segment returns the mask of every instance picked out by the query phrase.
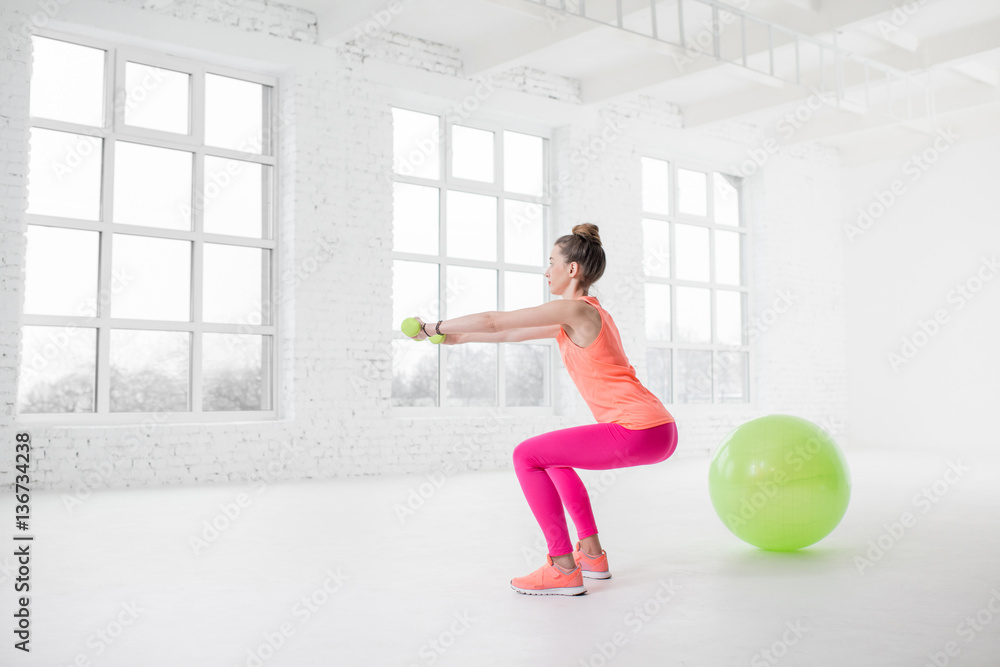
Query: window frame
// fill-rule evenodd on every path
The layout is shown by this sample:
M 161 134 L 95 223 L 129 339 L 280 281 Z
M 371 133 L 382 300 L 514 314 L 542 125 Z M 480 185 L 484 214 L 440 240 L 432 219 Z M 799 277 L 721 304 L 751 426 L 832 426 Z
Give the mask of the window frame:
M 552 229 L 553 198 L 552 193 L 552 128 L 505 114 L 480 109 L 464 117 L 456 111 L 457 103 L 397 89 L 388 104 L 390 121 L 389 134 L 392 142 L 392 108 L 438 116 L 441 135 L 441 171 L 438 180 L 398 174 L 391 163 L 388 174 L 390 185 L 398 182 L 438 188 L 439 218 L 438 254 L 434 255 L 390 250 L 390 266 L 396 259 L 438 265 L 438 291 L 442 312 L 446 307 L 447 266 L 493 269 L 497 271 L 497 302 L 504 305 L 506 296 L 503 273 L 507 271 L 544 273 L 546 264 L 538 267 L 507 263 L 503 258 L 505 235 L 505 203 L 507 199 L 536 203 L 545 208 L 546 214 L 542 224 L 543 241 L 546 252 L 553 242 Z M 492 406 L 444 406 L 447 387 L 445 355 L 451 348 L 441 345 L 437 359 L 437 406 L 395 406 L 390 404 L 390 417 L 397 419 L 428 418 L 472 418 L 488 415 L 543 417 L 556 414 L 555 381 L 555 357 L 558 353 L 554 339 L 487 344 L 497 345 L 497 404 Z M 456 191 L 497 197 L 497 261 L 450 258 L 447 252 L 447 191 Z M 503 178 L 503 131 L 527 134 L 543 138 L 543 172 L 545 182 L 541 196 L 505 192 Z M 506 346 L 527 345 L 548 347 L 543 390 L 544 406 L 506 406 Z M 494 132 L 494 183 L 451 177 L 452 157 L 450 127 L 457 125 Z M 397 324 L 393 329 L 393 340 L 405 339 Z M 544 300 L 550 300 L 551 295 L 544 294 Z M 453 316 L 441 313 L 445 320 Z
M 18 420 L 27 425 L 84 426 L 272 421 L 280 419 L 281 334 L 279 305 L 272 299 L 281 274 L 280 230 L 284 221 L 279 203 L 282 197 L 282 171 L 279 159 L 282 138 L 276 111 L 281 108 L 280 78 L 202 60 L 175 56 L 123 43 L 64 31 L 38 28 L 33 35 L 104 50 L 104 120 L 100 127 L 29 116 L 29 127 L 97 137 L 102 143 L 102 154 L 99 219 L 95 221 L 25 213 L 25 224 L 99 232 L 98 316 L 22 315 L 20 326 L 54 326 L 97 329 L 95 410 L 91 412 L 43 413 L 18 413 Z M 102 295 L 112 284 L 112 238 L 115 233 L 191 242 L 190 316 L 186 321 L 113 318 Z M 150 411 L 110 412 L 110 338 L 112 329 L 134 329 L 148 331 L 181 331 L 190 333 L 188 377 L 189 410 L 160 412 Z M 114 151 L 117 141 L 192 152 L 192 230 L 178 230 L 113 222 Z M 223 158 L 257 163 L 270 168 L 270 180 L 262 190 L 262 211 L 268 214 L 269 228 L 261 239 L 203 232 L 204 206 L 198 206 L 199 191 L 204 191 L 204 160 L 206 153 Z M 205 242 L 262 249 L 271 255 L 268 271 L 262 271 L 261 314 L 270 324 L 202 322 L 203 249 Z M 241 333 L 262 335 L 261 389 L 269 391 L 265 409 L 240 411 L 202 411 L 202 333 Z M 270 87 L 270 93 L 264 96 L 261 153 L 250 153 L 204 144 L 205 116 L 204 86 L 206 74 L 218 74 Z M 125 64 L 126 60 L 190 74 L 188 135 L 124 125 Z
M 647 219 L 668 223 L 670 278 L 644 275 L 643 286 L 650 283 L 668 285 L 670 289 L 670 340 L 645 340 L 647 378 L 650 349 L 670 349 L 670 400 L 663 403 L 667 406 L 697 411 L 715 410 L 721 407 L 742 410 L 756 408 L 756 393 L 753 389 L 756 370 L 756 353 L 752 335 L 753 290 L 750 260 L 753 255 L 753 235 L 747 216 L 747 179 L 730 173 L 728 169 L 711 162 L 655 149 L 641 150 L 639 158 L 639 182 L 642 183 L 642 157 L 668 162 L 669 175 L 669 214 L 647 213 L 640 200 L 641 221 Z M 706 343 L 683 342 L 677 340 L 677 305 L 676 290 L 677 286 L 710 289 L 710 327 L 712 342 Z M 709 281 L 684 280 L 677 278 L 675 226 L 678 222 L 709 229 Z M 678 377 L 677 350 L 707 351 L 712 352 L 711 401 L 694 403 L 677 401 L 677 381 Z M 746 354 L 745 400 L 737 402 L 716 402 L 717 375 L 716 370 L 718 354 L 727 352 Z M 741 281 L 739 285 L 716 282 L 716 254 L 715 231 L 734 232 L 741 234 Z M 719 290 L 741 294 L 743 301 L 743 320 L 740 327 L 742 342 L 739 346 L 717 342 L 717 294 Z M 679 212 L 679 186 L 677 175 L 679 169 L 700 172 L 708 175 L 706 216 Z M 717 223 L 715 216 L 714 179 L 717 173 L 742 179 L 737 189 L 739 216 L 738 227 Z M 642 317 L 645 324 L 645 309 Z

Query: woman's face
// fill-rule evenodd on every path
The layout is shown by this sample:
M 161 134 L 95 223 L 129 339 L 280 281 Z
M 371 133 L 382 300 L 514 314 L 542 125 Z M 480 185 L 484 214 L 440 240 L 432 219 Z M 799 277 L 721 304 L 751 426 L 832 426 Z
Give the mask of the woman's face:
M 550 254 L 548 271 L 544 272 L 549 284 L 550 293 L 557 295 L 562 295 L 567 289 L 572 281 L 579 274 L 578 264 L 574 262 L 566 265 L 564 257 L 559 246 L 554 245 Z

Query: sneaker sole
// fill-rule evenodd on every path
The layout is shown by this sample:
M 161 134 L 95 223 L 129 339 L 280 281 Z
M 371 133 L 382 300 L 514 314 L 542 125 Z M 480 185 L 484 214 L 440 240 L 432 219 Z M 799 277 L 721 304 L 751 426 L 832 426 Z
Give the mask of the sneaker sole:
M 588 591 L 584 586 L 574 587 L 552 588 L 536 590 L 522 589 L 511 584 L 512 590 L 519 593 L 529 595 L 567 595 L 572 596 L 584 594 Z
M 581 575 L 585 578 L 596 579 L 608 579 L 612 577 L 610 571 L 598 572 L 583 570 Z

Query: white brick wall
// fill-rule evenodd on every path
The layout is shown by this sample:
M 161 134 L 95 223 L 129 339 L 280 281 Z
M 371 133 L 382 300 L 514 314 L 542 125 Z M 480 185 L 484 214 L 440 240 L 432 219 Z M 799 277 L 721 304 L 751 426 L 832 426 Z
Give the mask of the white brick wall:
M 556 375 L 556 417 L 528 419 L 487 413 L 475 419 L 390 418 L 392 183 L 391 87 L 365 79 L 365 59 L 380 58 L 442 76 L 461 78 L 462 64 L 457 50 L 386 31 L 364 45 L 349 44 L 335 53 L 317 46 L 317 67 L 297 67 L 282 75 L 283 190 L 282 269 L 299 275 L 295 285 L 283 282 L 274 297 L 280 307 L 283 420 L 272 423 L 31 428 L 37 449 L 36 487 L 75 489 L 78 496 L 99 487 L 307 478 L 429 471 L 451 461 L 458 470 L 507 468 L 514 445 L 537 433 L 593 421 L 562 367 Z M 827 229 L 835 223 L 817 210 L 838 208 L 837 168 L 809 156 L 779 156 L 748 187 L 748 198 L 759 221 L 754 269 L 756 313 L 770 302 L 776 289 L 795 285 L 798 311 L 781 320 L 763 340 L 758 361 L 758 408 L 699 409 L 674 405 L 682 437 L 678 457 L 706 452 L 736 425 L 757 414 L 790 411 L 823 421 L 843 411 L 842 279 L 835 269 L 836 257 L 815 261 L 829 250 Z M 638 122 L 680 133 L 681 118 L 675 105 L 648 96 L 602 108 L 594 124 L 577 123 L 556 128 L 553 137 L 555 172 L 566 177 L 554 185 L 554 239 L 580 221 L 596 221 L 608 246 L 609 269 L 592 291 L 615 316 L 634 367 L 644 376 L 643 295 L 637 276 L 642 260 L 639 161 L 649 136 L 629 125 Z M 2 202 L 3 314 L 0 332 L 0 394 L 4 406 L 3 437 L 11 442 L 19 313 L 21 309 L 28 52 L 8 50 L 0 66 L 3 89 L 4 194 Z M 186 2 L 163 5 L 135 0 L 131 4 L 185 18 L 209 17 L 228 29 L 261 31 L 283 39 L 314 42 L 315 18 L 294 8 L 256 2 Z M 572 104 L 579 102 L 579 82 L 520 67 L 495 78 L 498 87 Z M 0 9 L 0 27 L 23 21 L 22 15 Z M 8 461 L 0 461 L 0 482 L 11 482 Z M 801 369 L 811 364 L 827 373 L 822 381 Z
M 13 9 L 2 9 L 0 13 L 0 33 L 5 37 L 0 42 L 0 436 L 4 458 L 0 463 L 3 484 L 12 481 L 10 474 L 13 459 L 14 423 L 20 341 L 19 316 L 23 308 L 24 290 L 24 261 L 25 245 L 23 213 L 27 205 L 26 191 L 28 158 L 28 83 L 30 75 L 30 41 L 21 36 L 30 26 L 30 15 Z
M 313 44 L 317 42 L 317 19 L 314 13 L 294 6 L 263 0 L 213 0 L 209 3 L 202 0 L 105 0 L 108 2 L 151 11 L 159 14 L 202 23 L 217 23 L 252 32 L 260 32 L 277 37 Z
M 498 87 L 527 93 L 574 104 L 579 104 L 581 100 L 580 84 L 579 80 L 564 77 L 533 68 L 525 67 L 516 67 L 509 70 L 493 74 L 490 79 Z

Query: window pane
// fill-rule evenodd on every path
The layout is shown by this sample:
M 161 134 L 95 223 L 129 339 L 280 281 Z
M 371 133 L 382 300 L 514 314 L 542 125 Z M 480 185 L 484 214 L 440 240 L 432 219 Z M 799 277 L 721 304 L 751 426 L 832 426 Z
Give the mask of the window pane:
M 392 403 L 393 407 L 436 407 L 438 387 L 438 356 L 441 346 L 396 339 L 392 341 L 393 358 Z
M 505 228 L 504 255 L 506 263 L 536 266 L 543 266 L 545 262 L 545 249 L 543 245 L 543 233 L 547 207 L 533 203 L 504 199 Z
M 647 348 L 647 364 L 649 371 L 649 375 L 646 385 L 665 405 L 672 402 L 671 387 L 671 350 L 666 348 Z
M 96 328 L 35 326 L 24 325 L 22 329 L 22 347 L 20 371 L 18 385 L 18 411 L 22 413 L 58 413 L 91 412 L 95 411 L 97 332 Z
M 265 215 L 263 204 L 263 193 L 270 183 L 271 168 L 262 164 L 205 155 L 203 190 L 196 195 L 203 197 L 204 231 L 208 233 L 233 235 L 252 238 L 265 238 L 269 222 Z
M 747 386 L 747 352 L 724 351 L 716 353 L 716 362 L 715 403 L 739 403 L 748 401 Z
M 440 319 L 439 278 L 439 269 L 437 264 L 399 260 L 393 260 L 393 310 L 391 330 L 399 330 L 403 320 L 409 317 L 419 317 L 424 321 L 436 322 Z
M 455 125 L 451 127 L 452 135 L 452 144 L 451 148 L 453 177 L 492 183 L 494 179 L 494 132 Z
M 437 115 L 426 114 L 398 108 L 392 108 L 393 124 L 394 173 L 437 180 L 441 178 L 440 141 L 440 119 Z
M 685 287 L 676 287 L 677 309 L 678 340 L 684 342 L 711 343 L 711 327 L 710 298 L 711 294 L 709 289 Z
M 258 154 L 263 153 L 264 103 L 264 85 L 213 74 L 205 74 L 205 143 L 209 145 Z
M 680 213 L 702 216 L 707 215 L 707 173 L 699 172 L 679 168 L 677 172 L 678 186 L 678 208 Z
M 545 284 L 544 275 L 507 271 L 504 274 L 505 286 L 505 302 L 502 310 L 509 311 L 538 306 L 545 302 Z
M 497 250 L 497 199 L 494 197 L 460 192 L 450 191 L 446 193 L 447 199 L 447 253 L 450 257 L 495 261 Z
M 735 285 L 741 284 L 742 269 L 740 248 L 743 235 L 736 232 L 727 232 L 715 230 L 715 260 L 716 282 Z
M 112 238 L 112 274 L 128 286 L 124 289 L 111 293 L 111 316 L 117 318 L 154 319 L 188 321 L 190 317 L 191 242 L 185 241 L 116 234 Z
M 676 403 L 712 403 L 712 380 L 711 373 L 712 351 L 676 350 L 678 381 L 676 395 Z
M 230 411 L 267 409 L 264 400 L 267 393 L 262 381 L 262 360 L 265 354 L 265 343 L 269 347 L 270 336 L 211 333 L 204 333 L 202 354 L 203 410 L 208 411 L 225 410 Z
M 670 278 L 669 233 L 669 223 L 659 220 L 643 219 L 644 245 L 644 267 L 646 276 Z
M 98 127 L 103 126 L 105 51 L 62 41 L 33 35 L 29 107 L 31 116 L 69 122 Z
M 447 270 L 447 288 L 445 319 L 452 319 L 465 315 L 498 309 L 497 298 L 497 271 L 492 269 L 484 269 L 454 266 L 449 266 Z
M 443 348 L 447 355 L 447 391 L 444 405 L 451 406 L 497 406 L 498 357 L 498 343 L 469 343 Z
M 57 216 L 95 221 L 100 217 L 100 202 L 102 159 L 102 142 L 99 138 L 38 128 L 30 128 L 30 158 L 27 212 L 31 214 Z
M 681 224 L 675 224 L 676 263 L 677 279 L 709 282 L 709 228 Z
M 505 131 L 503 135 L 504 145 L 504 186 L 506 191 L 538 196 L 542 196 L 544 188 L 544 140 L 540 137 Z
M 189 384 L 190 334 L 186 332 L 152 331 L 113 329 L 110 333 L 110 410 L 115 412 L 158 411 L 188 411 Z
M 717 342 L 722 344 L 735 346 L 742 345 L 742 296 L 741 292 L 723 291 L 716 291 L 716 310 Z
M 127 224 L 183 230 L 191 230 L 192 174 L 193 153 L 126 142 L 116 142 L 115 147 L 114 202 L 114 222 Z
M 507 344 L 505 348 L 505 386 L 506 406 L 545 406 L 545 384 L 546 370 L 549 365 L 549 345 Z
M 263 321 L 262 296 L 266 291 L 262 281 L 269 273 L 268 261 L 270 252 L 263 249 L 205 243 L 203 253 L 204 275 L 203 308 L 203 320 L 207 322 L 234 323 L 256 325 L 269 323 Z
M 126 62 L 125 71 L 125 82 L 124 123 L 128 125 L 184 134 L 189 133 L 189 96 L 190 78 L 189 74 L 133 62 Z
M 393 234 L 395 251 L 437 255 L 439 251 L 439 189 L 397 182 L 394 186 Z
M 671 324 L 670 285 L 651 283 L 645 283 L 645 292 L 646 334 L 647 340 L 667 341 L 671 339 Z
M 27 225 L 27 235 L 24 312 L 29 314 L 87 316 L 96 316 L 99 245 L 99 232 Z
M 643 210 L 649 213 L 669 215 L 670 211 L 669 202 L 669 163 L 665 161 L 643 157 L 641 161 L 642 177 L 642 190 Z
M 739 210 L 738 191 L 723 174 L 716 173 L 713 176 L 714 190 L 715 222 L 719 224 L 737 226 L 739 225 Z

